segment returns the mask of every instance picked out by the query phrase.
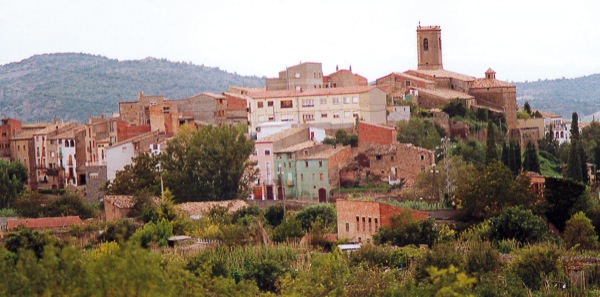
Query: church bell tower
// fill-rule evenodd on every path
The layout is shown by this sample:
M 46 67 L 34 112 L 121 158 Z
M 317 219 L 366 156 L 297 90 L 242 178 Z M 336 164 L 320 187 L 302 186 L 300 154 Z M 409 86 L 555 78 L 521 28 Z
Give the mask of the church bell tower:
M 441 26 L 418 26 L 417 28 L 418 68 L 418 70 L 434 70 L 443 69 L 442 56 Z

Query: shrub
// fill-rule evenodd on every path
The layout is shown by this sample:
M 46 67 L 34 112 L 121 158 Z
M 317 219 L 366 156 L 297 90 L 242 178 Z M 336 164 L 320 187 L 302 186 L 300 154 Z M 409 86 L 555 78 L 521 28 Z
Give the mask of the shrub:
M 590 219 L 582 212 L 578 212 L 572 216 L 566 223 L 565 232 L 564 230 L 563 238 L 565 242 L 569 248 L 578 245 L 584 249 L 592 249 L 596 247 L 598 242 L 598 235 L 596 235 L 594 227 L 592 224 Z
M 539 242 L 547 233 L 546 224 L 543 218 L 534 214 L 531 210 L 525 210 L 519 207 L 506 208 L 499 216 L 490 219 L 490 236 L 493 240 L 514 239 L 521 243 Z
M 44 208 L 44 212 L 46 216 L 54 217 L 63 216 L 78 216 L 84 219 L 94 217 L 96 212 L 94 208 L 90 205 L 84 202 L 82 197 L 80 195 L 73 193 L 67 193 L 52 201 Z
M 416 264 L 415 276 L 416 282 L 421 282 L 427 279 L 430 274 L 426 271 L 430 267 L 435 267 L 439 269 L 444 269 L 448 268 L 452 265 L 456 267 L 463 267 L 464 259 L 461 253 L 457 252 L 454 246 L 450 244 L 439 244 L 426 252 L 423 257 L 420 258 Z
M 264 215 L 266 222 L 270 225 L 275 228 L 276 227 L 283 222 L 284 216 L 285 214 L 284 209 L 282 205 L 274 205 L 272 206 L 271 206 L 266 210 Z
M 513 260 L 510 266 L 511 270 L 520 278 L 527 287 L 533 290 L 537 290 L 541 287 L 543 279 L 557 276 L 560 271 L 559 260 L 561 253 L 556 247 L 536 245 L 522 250 L 518 254 L 517 258 Z
M 309 206 L 299 211 L 296 215 L 296 219 L 300 221 L 301 225 L 304 230 L 309 231 L 313 222 L 317 221 L 321 221 L 326 227 L 332 230 L 336 230 L 336 219 L 337 221 L 336 213 L 334 208 L 328 205 L 324 204 L 318 204 Z
M 273 240 L 276 242 L 284 242 L 290 239 L 294 239 L 301 238 L 305 234 L 302 228 L 300 221 L 293 219 L 286 219 L 273 230 Z
M 466 259 L 465 268 L 468 273 L 474 275 L 481 275 L 489 272 L 493 272 L 499 269 L 501 264 L 500 262 L 499 253 L 489 242 L 477 242 L 470 246 L 468 251 L 466 254 Z

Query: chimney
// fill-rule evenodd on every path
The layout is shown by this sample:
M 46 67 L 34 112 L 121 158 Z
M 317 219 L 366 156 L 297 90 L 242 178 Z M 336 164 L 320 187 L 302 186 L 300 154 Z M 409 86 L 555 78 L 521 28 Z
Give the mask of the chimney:
M 337 64 L 336 67 L 336 72 L 339 71 L 339 68 Z
M 349 69 L 349 71 L 352 72 L 352 68 L 350 64 Z

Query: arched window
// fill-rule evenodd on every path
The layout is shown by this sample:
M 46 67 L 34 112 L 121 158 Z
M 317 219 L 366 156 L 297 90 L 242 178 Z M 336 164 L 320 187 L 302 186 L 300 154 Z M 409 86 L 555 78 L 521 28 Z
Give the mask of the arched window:
M 423 41 L 423 47 L 424 51 L 428 51 L 428 40 L 426 37 Z
M 564 133 L 562 130 L 560 133 L 560 138 L 564 138 Z
M 70 145 L 71 147 L 75 147 L 74 142 L 75 141 L 71 139 L 70 141 Z
M 69 155 L 68 158 L 68 164 L 69 166 L 73 166 L 73 160 L 72 155 Z

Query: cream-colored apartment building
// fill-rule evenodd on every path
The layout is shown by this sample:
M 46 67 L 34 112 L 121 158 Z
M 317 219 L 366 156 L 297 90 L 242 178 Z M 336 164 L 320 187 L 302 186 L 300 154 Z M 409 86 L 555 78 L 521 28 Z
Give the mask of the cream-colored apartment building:
M 247 96 L 248 108 L 248 119 L 250 131 L 255 131 L 256 125 L 267 122 L 286 121 L 302 123 L 327 129 L 347 128 L 354 126 L 357 117 L 360 121 L 375 124 L 381 124 L 386 122 L 386 92 L 374 86 L 356 86 L 354 87 L 332 88 L 313 89 L 304 91 L 286 90 L 278 91 L 249 92 Z

